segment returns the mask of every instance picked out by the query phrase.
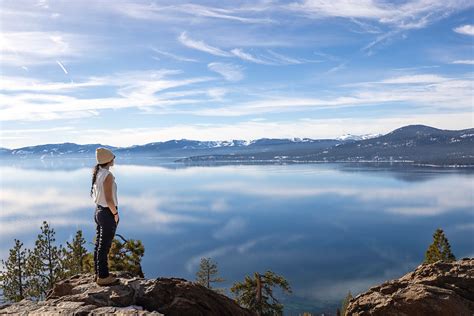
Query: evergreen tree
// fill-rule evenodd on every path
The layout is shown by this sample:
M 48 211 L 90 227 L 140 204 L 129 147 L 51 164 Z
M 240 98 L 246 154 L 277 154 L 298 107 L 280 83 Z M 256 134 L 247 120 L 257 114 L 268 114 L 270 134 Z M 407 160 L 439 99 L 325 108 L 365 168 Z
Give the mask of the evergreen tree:
M 95 273 L 94 262 L 94 257 L 93 253 L 89 252 L 85 255 L 83 262 L 83 272 L 88 273 L 90 273 L 94 274 Z
M 144 246 L 140 240 L 127 240 L 117 233 L 116 235 L 124 241 L 122 242 L 114 238 L 108 256 L 110 271 L 128 271 L 137 276 L 144 277 L 141 265 L 141 259 L 144 254 Z M 94 264 L 94 257 L 93 253 L 88 253 L 84 256 L 83 265 L 83 272 L 95 273 Z M 95 245 L 95 237 L 94 242 L 90 244 Z
M 110 249 L 108 258 L 109 260 L 109 266 L 111 271 L 127 271 L 139 277 L 144 277 L 141 265 L 141 258 L 143 257 L 145 250 L 143 244 L 140 240 L 132 240 L 134 239 L 127 240 L 120 235 L 115 234 L 124 241 L 122 242 L 114 238 Z
M 17 302 L 25 298 L 26 294 L 27 281 L 25 272 L 26 254 L 26 250 L 22 249 L 23 243 L 16 239 L 15 240 L 15 245 L 10 251 L 7 261 L 2 260 L 3 271 L 0 272 L 0 288 L 2 289 L 4 298 L 10 301 Z
M 83 272 L 87 273 L 91 273 L 93 274 L 95 273 L 94 262 L 94 253 L 93 251 L 91 252 L 87 252 L 83 260 Z M 88 242 L 88 243 L 91 247 L 95 247 L 95 245 L 96 237 L 94 237 L 92 242 Z
M 428 248 L 425 254 L 425 258 L 424 263 L 433 263 L 439 260 L 445 261 L 447 262 L 456 260 L 455 257 L 451 251 L 451 248 L 449 242 L 442 229 L 438 228 L 433 235 L 433 242 Z
M 86 242 L 82 234 L 82 230 L 78 230 L 74 238 L 71 243 L 67 242 L 66 248 L 63 248 L 63 253 L 64 261 L 63 265 L 65 270 L 65 277 L 71 276 L 77 274 L 85 272 L 84 265 L 85 258 L 87 254 L 87 251 L 84 246 Z
M 348 293 L 342 302 L 340 314 L 341 316 L 345 316 L 347 311 L 347 309 L 351 299 L 353 299 L 353 297 L 350 291 Z
M 217 263 L 213 262 L 211 258 L 201 258 L 199 270 L 196 273 L 196 282 L 208 288 L 208 289 L 212 289 L 219 293 L 224 294 L 226 290 L 222 289 L 213 288 L 211 283 L 222 282 L 224 281 L 224 279 L 216 276 L 218 273 Z
M 254 274 L 254 278 L 246 275 L 244 282 L 235 282 L 230 290 L 235 294 L 237 302 L 241 305 L 256 312 L 259 316 L 270 315 L 283 315 L 283 305 L 273 296 L 273 287 L 278 286 L 288 293 L 292 293 L 289 284 L 287 280 L 271 271 L 267 271 L 264 275 L 257 273 Z
M 28 255 L 26 263 L 26 269 L 30 282 L 28 289 L 29 296 L 36 297 L 40 299 L 44 299 L 47 293 L 53 286 L 56 282 L 64 277 L 63 258 L 63 252 L 61 244 L 58 249 L 58 247 L 54 245 L 55 241 L 55 232 L 46 221 L 43 221 L 43 225 L 41 227 L 41 234 L 38 235 L 33 251 L 28 250 Z

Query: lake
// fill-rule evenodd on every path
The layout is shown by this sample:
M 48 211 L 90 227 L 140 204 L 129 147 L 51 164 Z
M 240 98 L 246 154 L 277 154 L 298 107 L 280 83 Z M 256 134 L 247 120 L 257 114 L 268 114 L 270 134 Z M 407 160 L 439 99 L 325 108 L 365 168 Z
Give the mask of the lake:
M 226 281 L 216 286 L 230 288 L 233 282 L 243 280 L 246 275 L 271 270 L 287 278 L 293 291 L 291 295 L 278 294 L 285 305 L 285 315 L 295 315 L 302 311 L 334 311 L 349 290 L 355 295 L 386 280 L 400 277 L 420 264 L 438 226 L 445 231 L 457 258 L 474 257 L 474 173 L 470 169 L 428 168 L 393 165 L 318 164 L 186 166 L 163 160 L 122 161 L 118 158 L 111 170 L 116 177 L 120 217 L 117 232 L 127 238 L 143 240 L 145 250 L 142 265 L 146 278 L 174 276 L 194 280 L 201 257 L 210 257 L 217 262 L 220 274 Z M 90 251 L 95 232 L 94 205 L 89 193 L 93 160 L 79 159 L 41 161 L 32 159 L 12 162 L 2 161 L 0 168 L 1 190 L 0 257 L 6 260 L 14 238 L 20 239 L 27 248 L 32 248 L 43 220 L 47 220 L 56 232 L 56 242 L 64 245 L 73 238 L 77 229 L 82 229 Z

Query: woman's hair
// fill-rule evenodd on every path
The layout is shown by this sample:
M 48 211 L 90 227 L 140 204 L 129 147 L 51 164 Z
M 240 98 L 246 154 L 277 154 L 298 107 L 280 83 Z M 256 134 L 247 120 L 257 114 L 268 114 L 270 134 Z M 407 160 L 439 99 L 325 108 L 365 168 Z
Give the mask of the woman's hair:
M 109 162 L 102 164 L 95 164 L 97 165 L 93 168 L 92 177 L 92 183 L 90 193 L 91 198 L 93 195 L 93 186 L 96 180 L 97 174 L 99 169 L 99 165 L 101 167 L 105 167 Z

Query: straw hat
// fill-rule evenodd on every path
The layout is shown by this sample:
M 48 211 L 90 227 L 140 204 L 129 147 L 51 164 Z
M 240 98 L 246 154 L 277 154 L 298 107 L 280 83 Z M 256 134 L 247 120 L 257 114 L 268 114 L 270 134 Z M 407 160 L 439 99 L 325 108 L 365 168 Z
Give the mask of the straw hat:
M 111 161 L 115 158 L 115 155 L 109 150 L 105 148 L 101 147 L 96 149 L 96 160 L 98 164 L 103 164 L 107 163 Z

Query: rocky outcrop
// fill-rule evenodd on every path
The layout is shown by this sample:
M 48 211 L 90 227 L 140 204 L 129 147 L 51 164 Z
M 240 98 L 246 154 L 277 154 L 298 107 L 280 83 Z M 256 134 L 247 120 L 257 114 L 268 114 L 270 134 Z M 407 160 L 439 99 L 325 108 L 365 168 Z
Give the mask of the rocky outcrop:
M 234 300 L 200 285 L 180 278 L 167 278 L 147 279 L 134 277 L 127 272 L 114 272 L 120 280 L 120 284 L 109 286 L 99 286 L 95 283 L 93 274 L 79 274 L 58 282 L 48 294 L 46 300 L 37 302 L 26 299 L 14 304 L 0 306 L 0 314 L 29 315 L 107 315 L 111 314 L 120 315 L 211 315 L 255 315 L 252 312 L 239 306 Z
M 397 316 L 414 315 L 447 316 L 447 315 L 470 316 L 474 315 L 474 259 L 466 258 L 461 260 L 449 263 L 439 261 L 432 264 L 420 265 L 413 271 L 398 279 L 386 282 L 378 286 L 372 287 L 365 293 L 359 295 L 352 299 L 348 307 L 346 315 L 356 316 L 369 315 Z

